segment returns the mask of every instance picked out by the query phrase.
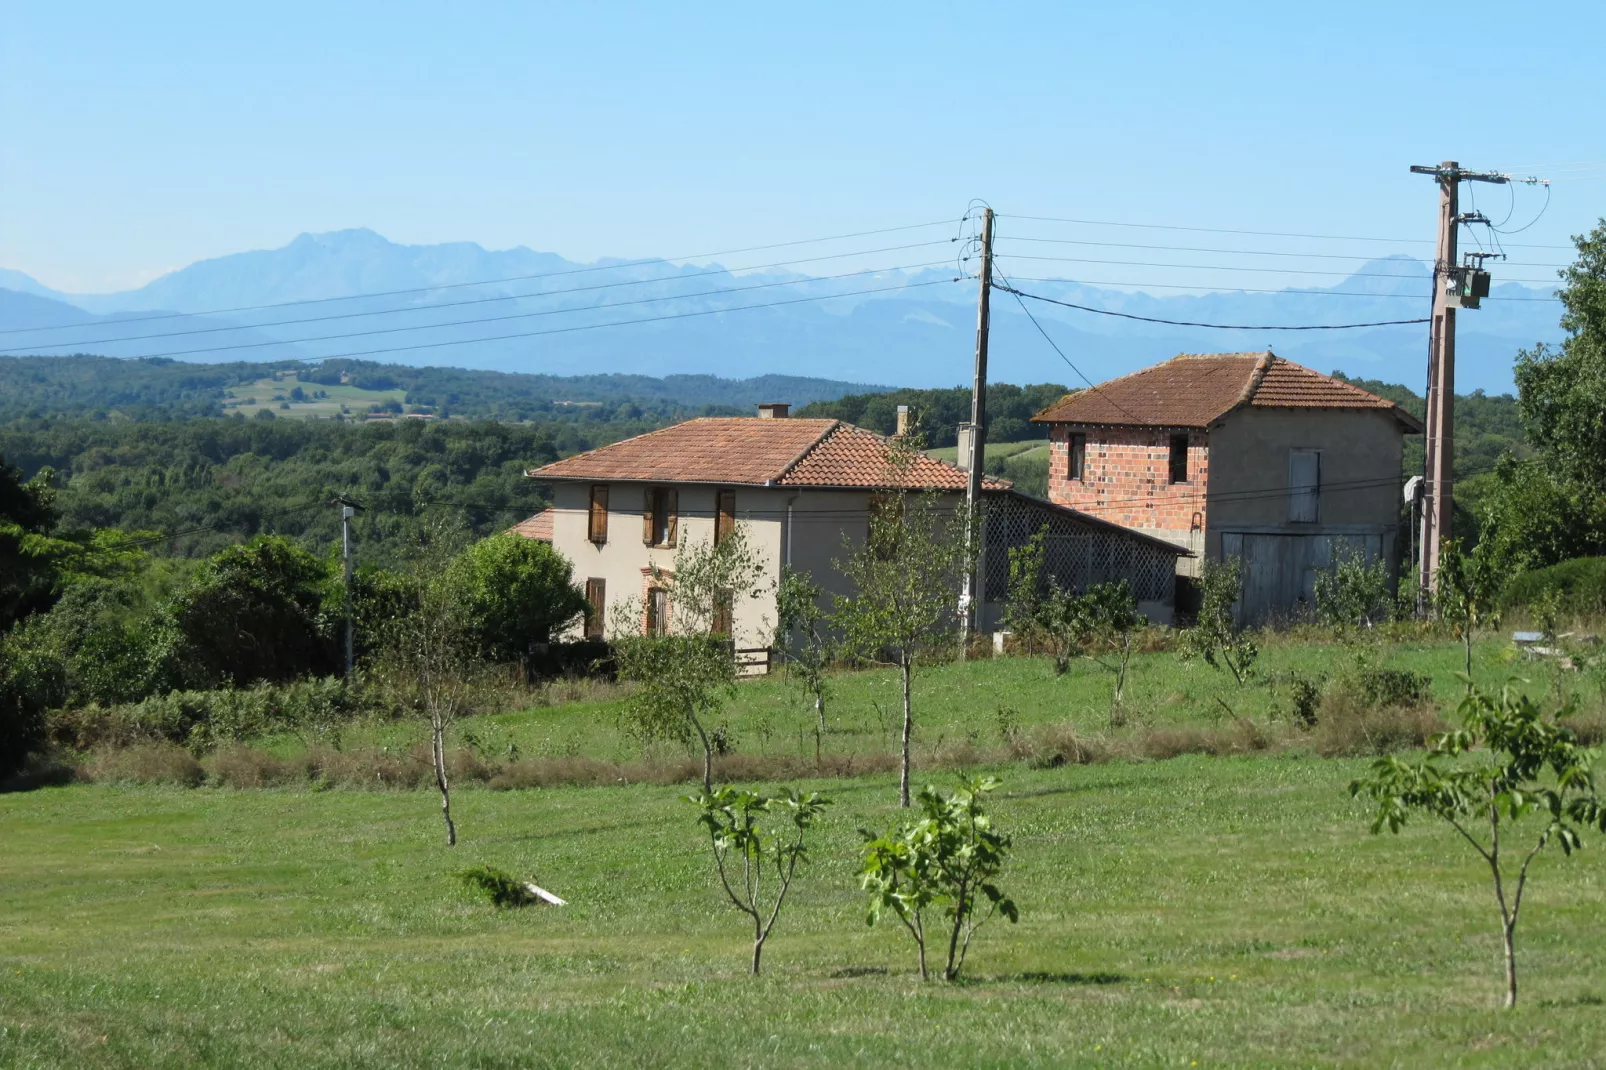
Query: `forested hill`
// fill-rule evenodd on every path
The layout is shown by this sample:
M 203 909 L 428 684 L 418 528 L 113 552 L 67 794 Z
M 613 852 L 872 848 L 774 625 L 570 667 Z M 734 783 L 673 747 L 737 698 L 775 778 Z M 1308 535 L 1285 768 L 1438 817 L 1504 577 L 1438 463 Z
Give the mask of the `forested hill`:
M 20 418 L 169 420 L 195 416 L 254 415 L 266 408 L 277 416 L 361 418 L 371 411 L 410 411 L 500 421 L 650 419 L 665 422 L 691 415 L 750 411 L 755 403 L 780 400 L 800 404 L 878 387 L 823 379 L 776 375 L 734 381 L 706 375 L 651 376 L 614 374 L 567 377 L 435 367 L 413 367 L 347 359 L 320 362 L 195 364 L 159 358 L 131 359 L 78 355 L 0 357 L 0 424 Z
M 330 552 L 340 537 L 338 509 L 325 503 L 335 494 L 348 495 L 366 506 L 356 525 L 365 560 L 382 561 L 397 557 L 421 521 L 438 516 L 483 535 L 502 530 L 544 506 L 546 489 L 523 476 L 527 468 L 653 428 L 652 423 L 623 421 L 593 424 L 509 424 L 487 421 L 402 421 L 360 424 L 319 421 L 196 419 L 161 423 L 71 421 L 45 426 L 14 425 L 0 430 L 0 462 L 17 466 L 29 477 L 52 467 L 64 531 L 107 527 L 179 535 L 148 546 L 151 553 L 202 556 L 261 532 L 291 535 L 316 552 Z
M 837 418 L 887 435 L 895 432 L 898 405 L 908 405 L 928 448 L 954 446 L 959 424 L 970 420 L 971 390 L 967 386 L 947 389 L 906 389 L 848 395 L 834 400 L 813 402 L 795 413 L 799 416 Z M 987 395 L 988 442 L 1011 442 L 1047 438 L 1047 426 L 1029 423 L 1030 417 L 1067 393 L 1067 387 L 1057 384 L 1031 384 L 1024 386 L 996 383 L 989 385 Z

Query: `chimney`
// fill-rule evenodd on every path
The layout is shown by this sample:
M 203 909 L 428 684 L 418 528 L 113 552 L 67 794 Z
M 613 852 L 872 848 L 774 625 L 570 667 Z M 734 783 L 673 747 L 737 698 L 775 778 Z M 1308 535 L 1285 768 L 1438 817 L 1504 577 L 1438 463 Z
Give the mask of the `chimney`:
M 897 409 L 896 436 L 902 437 L 908 434 L 910 421 L 910 406 L 906 404 L 899 404 Z
M 760 403 L 757 407 L 758 417 L 762 419 L 785 419 L 789 417 L 789 403 Z
M 971 423 L 966 422 L 958 425 L 957 432 L 957 441 L 956 466 L 963 470 L 969 470 L 970 464 L 970 442 L 972 431 Z

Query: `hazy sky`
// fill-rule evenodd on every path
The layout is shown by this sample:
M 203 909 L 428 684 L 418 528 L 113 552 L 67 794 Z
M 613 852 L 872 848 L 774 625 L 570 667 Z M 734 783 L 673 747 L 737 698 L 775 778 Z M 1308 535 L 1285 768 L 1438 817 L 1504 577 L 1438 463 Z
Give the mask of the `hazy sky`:
M 530 4 L 76 4 L 4 0 L 0 29 L 0 262 L 67 291 L 123 289 L 200 258 L 284 244 L 298 233 L 366 225 L 399 242 L 472 240 L 495 249 L 521 244 L 571 257 L 674 255 L 959 216 L 974 196 L 1007 213 L 1343 235 L 1431 238 L 1436 199 L 1430 180 L 1407 174 L 1407 165 L 1456 158 L 1470 167 L 1538 167 L 1558 178 L 1546 216 L 1514 241 L 1557 244 L 1606 213 L 1606 164 L 1606 130 L 1597 46 L 1606 34 L 1606 4 L 1199 3 L 690 5 Z M 1530 219 L 1544 195 L 1521 188 L 1511 227 Z M 1508 210 L 1507 191 L 1491 189 L 1480 202 L 1498 221 Z M 1312 241 L 1305 251 L 1357 246 Z

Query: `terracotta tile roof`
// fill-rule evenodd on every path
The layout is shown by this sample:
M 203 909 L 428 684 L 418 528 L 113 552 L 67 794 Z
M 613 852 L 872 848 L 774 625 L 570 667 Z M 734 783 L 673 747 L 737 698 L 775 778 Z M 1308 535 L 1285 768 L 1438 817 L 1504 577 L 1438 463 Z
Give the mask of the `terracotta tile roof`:
M 827 487 L 888 487 L 889 441 L 872 432 L 836 420 L 738 417 L 698 418 L 570 457 L 526 473 L 534 479 L 734 484 Z M 964 489 L 966 476 L 963 470 L 920 453 L 906 477 L 895 485 L 921 489 Z M 983 484 L 994 489 L 1008 488 L 1009 482 L 988 477 Z
M 783 486 L 837 487 L 885 487 L 891 485 L 920 489 L 964 490 L 968 476 L 964 470 L 923 453 L 915 453 L 912 465 L 895 480 L 890 478 L 890 451 L 887 439 L 870 431 L 843 423 L 776 481 Z M 1002 489 L 1012 485 L 1008 482 L 984 476 L 984 487 Z
M 1232 409 L 1245 404 L 1257 407 L 1390 410 L 1409 430 L 1421 431 L 1421 422 L 1390 401 L 1267 352 L 1258 353 L 1186 354 L 1074 394 L 1069 394 L 1033 417 L 1034 422 L 1101 425 L 1205 428 Z
M 520 535 L 524 537 L 550 543 L 554 536 L 554 514 L 550 509 L 535 514 L 510 528 L 507 533 Z

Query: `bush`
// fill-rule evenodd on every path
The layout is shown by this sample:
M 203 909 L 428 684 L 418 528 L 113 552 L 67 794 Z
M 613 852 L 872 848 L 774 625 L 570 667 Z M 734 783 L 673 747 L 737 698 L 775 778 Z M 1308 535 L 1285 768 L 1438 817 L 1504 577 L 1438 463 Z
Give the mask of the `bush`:
M 1356 678 L 1358 697 L 1364 705 L 1374 708 L 1407 707 L 1425 704 L 1431 695 L 1431 680 L 1427 675 L 1406 670 L 1372 667 L 1360 668 Z
M 497 907 L 506 908 L 524 907 L 537 904 L 542 901 L 528 890 L 525 883 L 505 872 L 488 866 L 478 866 L 459 873 L 459 877 L 470 889 L 481 893 Z
M 169 742 L 147 742 L 125 747 L 97 750 L 80 769 L 80 773 L 91 781 L 111 783 L 164 784 L 192 787 L 199 786 L 205 779 L 205 770 L 187 750 Z
M 1554 591 L 1558 606 L 1562 612 L 1582 615 L 1606 613 L 1606 557 L 1583 557 L 1517 575 L 1505 588 L 1501 596 L 1502 608 L 1509 609 L 1528 607 Z
M 246 740 L 270 733 L 291 732 L 309 735 L 326 735 L 338 729 L 339 724 L 371 710 L 359 694 L 335 677 L 302 679 L 286 685 L 206 691 L 174 691 L 129 704 L 106 707 L 92 705 L 76 710 L 58 710 L 49 715 L 48 738 L 59 745 L 82 751 L 100 745 L 128 745 L 143 741 L 163 741 L 188 746 L 199 752 L 223 743 Z
M 1367 673 L 1337 679 L 1324 693 L 1319 710 L 1314 742 L 1317 752 L 1324 757 L 1379 755 L 1424 746 L 1447 727 L 1437 710 L 1426 704 L 1426 677 L 1394 670 L 1373 670 L 1373 687 L 1369 690 L 1366 683 Z M 1413 701 L 1379 702 L 1380 693 L 1402 698 L 1414 695 Z M 1375 680 L 1386 672 L 1392 683 L 1380 686 Z

